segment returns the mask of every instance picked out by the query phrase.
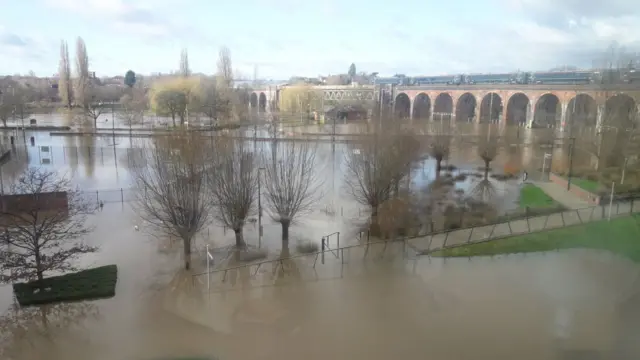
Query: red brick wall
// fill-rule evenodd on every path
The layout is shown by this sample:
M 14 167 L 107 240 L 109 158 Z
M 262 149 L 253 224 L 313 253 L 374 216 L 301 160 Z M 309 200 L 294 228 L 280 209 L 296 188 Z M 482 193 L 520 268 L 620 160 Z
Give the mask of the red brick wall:
M 586 201 L 594 205 L 599 205 L 601 200 L 600 196 L 587 191 L 579 187 L 572 183 L 569 191 L 573 194 Z M 567 185 L 567 181 L 564 177 L 558 176 L 552 173 L 550 173 L 549 177 L 550 181 L 559 185 L 566 189 Z
M 4 212 L 13 212 L 17 213 L 31 210 L 36 207 L 40 210 L 44 211 L 64 209 L 68 209 L 68 200 L 66 192 L 52 192 L 50 193 L 40 193 L 36 197 L 31 194 L 17 195 L 5 195 L 0 198 L 1 205 Z

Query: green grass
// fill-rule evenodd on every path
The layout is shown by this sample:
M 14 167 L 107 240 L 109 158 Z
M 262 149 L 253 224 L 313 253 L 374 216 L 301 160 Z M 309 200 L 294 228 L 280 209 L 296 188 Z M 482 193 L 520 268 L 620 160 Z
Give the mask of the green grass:
M 597 194 L 601 187 L 600 183 L 596 181 L 580 178 L 576 178 L 572 177 L 571 180 L 571 186 L 575 185 L 585 190 L 594 194 Z
M 17 299 L 21 306 L 44 304 L 66 301 L 76 301 L 113 297 L 115 294 L 115 288 L 117 281 L 117 265 L 108 265 L 65 275 L 46 278 L 40 282 L 36 281 L 25 283 L 17 283 L 12 285 Z
M 544 192 L 544 191 L 538 187 L 532 184 L 525 184 L 520 191 L 520 196 L 518 204 L 520 208 L 553 208 L 562 206 Z
M 617 218 L 610 221 L 605 220 L 574 226 L 529 234 L 516 236 L 490 241 L 441 250 L 434 252 L 431 256 L 448 257 L 459 257 L 482 256 L 549 251 L 561 249 L 583 248 L 607 250 L 626 257 L 636 262 L 640 262 L 640 214 L 635 214 L 631 216 Z

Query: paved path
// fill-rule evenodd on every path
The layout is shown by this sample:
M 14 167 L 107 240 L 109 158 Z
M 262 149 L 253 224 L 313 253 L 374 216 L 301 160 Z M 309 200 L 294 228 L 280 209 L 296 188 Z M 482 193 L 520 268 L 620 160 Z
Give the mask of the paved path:
M 580 209 L 592 206 L 591 204 L 568 191 L 563 187 L 557 184 L 552 182 L 532 181 L 527 181 L 530 183 L 540 188 L 548 195 L 556 201 L 564 206 L 569 209 Z
M 509 221 L 502 223 L 486 225 L 472 228 L 454 230 L 408 239 L 407 243 L 419 253 L 426 254 L 431 251 L 444 248 L 516 235 L 520 235 L 569 226 L 583 224 L 608 218 L 609 212 L 609 206 L 591 206 L 578 209 L 572 209 L 556 213 Z M 620 202 L 612 204 L 611 217 L 625 216 L 640 212 L 640 203 Z

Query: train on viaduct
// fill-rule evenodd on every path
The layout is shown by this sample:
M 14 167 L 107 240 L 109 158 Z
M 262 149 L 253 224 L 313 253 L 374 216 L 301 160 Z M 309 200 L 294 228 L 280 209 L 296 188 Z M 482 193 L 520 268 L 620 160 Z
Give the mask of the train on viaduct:
M 317 91 L 322 91 L 324 99 L 330 103 L 335 103 L 379 99 L 381 93 L 388 98 L 397 119 L 409 119 L 413 121 L 442 121 L 494 123 L 532 127 L 557 127 L 564 129 L 569 123 L 578 126 L 608 126 L 622 128 L 640 127 L 640 84 L 614 84 L 610 85 L 588 84 L 583 85 L 551 84 L 473 84 L 450 85 L 439 85 L 405 86 L 387 85 L 345 86 L 316 86 Z M 279 93 L 287 88 L 286 85 L 254 90 L 251 95 L 250 106 L 258 111 L 269 111 L 278 106 Z

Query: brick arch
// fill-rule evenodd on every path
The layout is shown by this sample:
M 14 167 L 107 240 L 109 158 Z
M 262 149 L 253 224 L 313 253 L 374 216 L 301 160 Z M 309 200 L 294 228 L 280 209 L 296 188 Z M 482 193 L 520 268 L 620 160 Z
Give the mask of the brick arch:
M 429 96 L 428 92 L 417 92 L 411 100 L 412 119 L 429 119 L 431 114 L 432 103 L 433 99 Z

